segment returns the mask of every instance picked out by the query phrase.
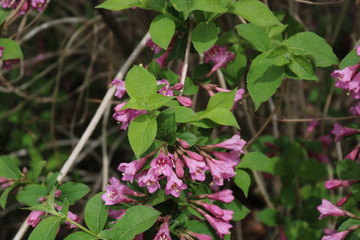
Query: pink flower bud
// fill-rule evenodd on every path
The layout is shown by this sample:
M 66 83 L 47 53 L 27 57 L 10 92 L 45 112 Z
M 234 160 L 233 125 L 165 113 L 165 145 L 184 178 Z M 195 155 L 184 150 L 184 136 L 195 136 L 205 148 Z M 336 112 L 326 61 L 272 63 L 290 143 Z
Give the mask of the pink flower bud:
M 359 155 L 360 151 L 360 146 L 359 144 L 356 148 L 345 156 L 345 159 L 349 159 L 354 160 L 359 159 L 360 155 L 359 157 L 360 153 Z
M 336 204 L 336 206 L 340 207 L 344 205 L 353 194 L 351 191 L 348 195 L 340 199 Z
M 190 148 L 190 146 L 186 141 L 179 138 L 178 137 L 177 141 L 180 145 L 182 147 L 186 149 Z
M 171 87 L 173 90 L 180 90 L 184 88 L 182 87 L 184 87 L 182 83 L 177 83 Z
M 189 98 L 181 96 L 176 96 L 176 97 L 180 104 L 181 104 L 186 107 L 191 107 L 192 105 L 192 100 Z
M 78 223 L 82 221 L 82 220 L 79 216 L 75 214 L 70 211 L 68 211 L 68 218 L 73 221 L 78 222 Z M 65 222 L 68 227 L 69 228 L 73 228 L 77 227 L 77 226 L 69 222 Z
M 118 79 L 114 79 L 111 83 L 111 84 L 116 86 L 117 89 L 114 95 L 119 98 L 122 98 L 126 93 L 127 92 L 125 86 L 125 81 Z
M 207 146 L 213 148 L 216 147 L 229 149 L 240 153 L 243 153 L 243 150 L 242 150 L 246 143 L 247 142 L 240 138 L 240 134 L 235 134 L 233 137 L 223 142 L 217 144 L 211 145 L 209 145 Z
M 229 189 L 226 189 L 209 195 L 207 195 L 207 198 L 214 200 L 216 200 L 221 201 L 226 203 L 230 203 L 234 200 L 233 191 Z
M 325 182 L 325 187 L 330 190 L 331 189 L 337 188 L 340 187 L 347 187 L 355 183 L 360 182 L 357 180 L 344 180 L 332 179 L 334 180 L 329 180 Z
M 206 219 L 215 230 L 218 236 L 222 239 L 224 238 L 224 235 L 229 234 L 230 234 L 230 228 L 234 227 L 233 226 L 227 222 L 213 217 L 208 214 L 204 214 L 204 216 Z
M 41 220 L 41 216 L 45 215 L 45 212 L 39 211 L 32 211 L 29 215 L 28 219 L 27 220 L 27 224 L 33 227 L 36 227 L 37 225 Z

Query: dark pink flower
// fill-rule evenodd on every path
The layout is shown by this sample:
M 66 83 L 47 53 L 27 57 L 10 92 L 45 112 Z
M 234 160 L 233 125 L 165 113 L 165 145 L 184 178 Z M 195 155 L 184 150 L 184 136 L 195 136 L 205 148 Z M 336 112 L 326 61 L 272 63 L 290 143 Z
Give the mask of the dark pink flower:
M 2 46 L 0 46 L 0 58 L 4 57 L 3 56 L 3 52 L 5 48 Z
M 183 183 L 183 181 L 179 179 L 173 171 L 172 171 L 171 175 L 167 178 L 167 183 L 165 187 L 165 191 L 166 195 L 172 195 L 175 197 L 179 197 L 181 193 L 182 190 L 187 189 L 187 185 Z
M 321 240 L 344 240 L 346 237 L 350 232 L 350 230 L 346 230 L 344 231 L 335 233 L 331 235 L 327 236 L 323 236 Z
M 346 127 L 344 127 L 337 123 L 334 123 L 333 128 L 331 132 L 334 136 L 335 134 L 335 142 L 341 141 L 343 137 L 349 136 L 354 134 L 359 133 L 360 130 Z
M 31 7 L 36 10 L 40 12 L 43 11 L 47 2 L 46 0 L 31 0 Z
M 310 122 L 309 123 L 307 127 L 306 132 L 307 135 L 313 132 L 318 125 L 319 125 L 319 121 L 315 119 Z
M 354 106 L 350 107 L 349 112 L 350 110 L 350 113 L 356 116 L 359 116 L 360 118 L 360 101 L 357 101 Z
M 118 210 L 111 209 L 108 211 L 108 215 L 112 218 L 116 219 L 120 219 L 121 217 L 125 215 L 126 211 L 126 209 L 122 209 Z
M 174 93 L 171 87 L 170 88 L 170 83 L 165 79 L 160 79 L 162 80 L 158 80 L 157 83 L 159 85 L 163 85 L 163 86 L 158 92 L 163 95 L 166 96 L 174 96 Z
M 230 203 L 234 200 L 233 191 L 229 189 L 227 189 L 211 194 L 207 195 L 206 197 L 213 200 L 221 201 L 226 203 Z
M 182 157 L 186 164 L 189 169 L 189 170 L 192 180 L 203 181 L 204 181 L 206 177 L 205 172 L 209 169 L 204 161 L 200 161 L 194 160 L 183 155 Z
M 347 187 L 355 183 L 357 183 L 360 181 L 358 180 L 346 180 L 332 179 L 334 180 L 329 180 L 325 182 L 325 187 L 328 189 L 332 189 L 340 187 Z
M 149 38 L 146 43 L 145 46 L 150 47 L 155 54 L 157 54 L 161 52 L 162 48 L 156 44 Z
M 331 145 L 333 141 L 332 137 L 328 134 L 328 135 L 321 136 L 319 139 L 322 144 L 322 147 L 326 149 L 327 148 Z
M 134 179 L 135 174 L 143 167 L 146 162 L 148 158 L 141 158 L 143 159 L 136 160 L 129 163 L 121 163 L 118 167 L 118 171 L 123 172 L 123 175 L 122 180 L 125 181 L 129 181 L 132 183 Z
M 126 93 L 127 92 L 125 86 L 125 81 L 119 79 L 115 79 L 110 83 L 113 85 L 115 85 L 117 90 L 116 91 L 114 95 L 119 98 L 122 98 Z
M 343 210 L 338 207 L 331 204 L 332 203 L 325 199 L 322 199 L 322 204 L 317 207 L 318 211 L 321 213 L 319 217 L 320 220 L 328 216 L 347 216 L 347 213 Z
M 287 239 L 284 229 L 280 227 L 279 234 L 279 240 L 287 240 Z
M 343 206 L 349 199 L 353 194 L 351 191 L 350 193 L 346 195 L 346 196 L 342 198 L 338 201 L 337 200 L 336 206 L 339 207 Z
M 68 218 L 73 221 L 78 222 L 78 223 L 82 221 L 82 220 L 79 216 L 75 214 L 70 211 L 68 211 Z M 66 224 L 69 228 L 73 228 L 77 227 L 77 226 L 69 222 L 65 222 Z
M 204 216 L 210 224 L 215 230 L 218 236 L 222 239 L 224 238 L 224 235 L 229 234 L 230 234 L 230 228 L 234 227 L 233 226 L 227 222 L 213 217 L 208 214 L 204 214 Z
M 190 98 L 181 96 L 176 96 L 176 98 L 180 104 L 186 107 L 191 107 L 192 105 L 192 100 Z
M 173 166 L 174 166 L 172 161 L 173 157 L 173 155 L 169 153 L 167 154 L 166 154 L 162 151 L 160 151 L 159 155 L 151 161 L 150 165 L 155 174 L 156 174 L 159 176 L 162 174 L 166 176 L 170 176 L 173 171 L 172 172 Z
M 160 225 L 160 229 L 159 230 L 153 239 L 154 240 L 171 240 L 171 238 L 169 230 L 169 224 L 167 220 L 166 220 Z
M 337 84 L 341 83 L 350 82 L 357 72 L 360 66 L 360 63 L 353 66 L 347 67 L 341 70 L 336 70 L 330 75 L 334 78 L 338 79 L 338 80 Z
M 122 130 L 126 130 L 128 127 L 131 121 L 140 115 L 145 114 L 148 112 L 145 110 L 126 109 L 122 110 L 120 109 L 126 105 L 126 102 L 123 103 L 119 104 L 114 108 L 115 112 L 113 115 L 113 118 L 120 123 L 121 123 L 121 128 Z
M 360 147 L 360 143 L 357 147 L 345 156 L 345 159 L 349 159 L 354 160 L 359 159 Z
M 207 77 L 209 76 L 218 69 L 226 66 L 228 62 L 233 60 L 235 57 L 234 53 L 227 51 L 227 49 L 225 47 L 221 46 L 216 46 L 216 45 L 212 47 L 209 50 L 204 53 L 204 59 L 206 63 L 207 63 L 211 62 L 215 64 L 207 75 Z
M 233 137 L 223 142 L 212 145 L 209 145 L 206 147 L 210 147 L 214 148 L 216 147 L 228 149 L 241 153 L 243 153 L 243 150 L 242 150 L 246 143 L 247 142 L 240 138 L 240 134 L 235 134 Z
M 136 176 L 138 183 L 140 187 L 146 187 L 149 192 L 149 193 L 153 193 L 159 189 L 160 189 L 159 178 L 157 174 L 156 175 L 152 169 L 147 169 L 145 170 L 144 170 Z
M 29 215 L 27 220 L 27 224 L 33 227 L 36 227 L 37 225 L 41 220 L 41 216 L 45 215 L 45 212 L 39 211 L 32 211 Z

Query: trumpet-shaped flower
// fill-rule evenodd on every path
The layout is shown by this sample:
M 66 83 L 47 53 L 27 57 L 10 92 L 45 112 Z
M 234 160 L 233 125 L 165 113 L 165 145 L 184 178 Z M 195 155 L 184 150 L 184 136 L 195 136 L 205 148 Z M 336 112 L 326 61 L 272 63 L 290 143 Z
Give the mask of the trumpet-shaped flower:
M 321 240 L 344 240 L 346 237 L 350 232 L 350 230 L 346 230 L 344 231 L 338 232 L 328 236 L 323 236 Z
M 332 204 L 328 200 L 324 199 L 322 199 L 322 204 L 317 207 L 318 211 L 321 213 L 319 217 L 320 220 L 328 216 L 347 216 L 347 213 L 343 210 L 336 206 Z
M 225 47 L 221 46 L 216 46 L 217 45 L 214 46 L 204 53 L 204 59 L 206 63 L 207 63 L 211 62 L 215 64 L 207 75 L 207 77 L 209 76 L 218 69 L 224 67 L 226 67 L 227 63 L 233 60 L 235 57 L 234 53 L 227 51 L 227 49 Z
M 175 197 L 179 197 L 181 193 L 182 190 L 187 189 L 187 185 L 183 183 L 183 181 L 179 179 L 173 171 L 172 171 L 171 175 L 167 178 L 167 183 L 165 187 L 165 193 L 168 195 L 172 195 Z
M 146 162 L 147 160 L 147 158 L 141 158 L 143 159 L 136 160 L 129 163 L 121 163 L 118 167 L 118 171 L 123 172 L 123 175 L 122 180 L 125 181 L 129 181 L 132 183 L 134 179 L 135 174 L 141 169 Z

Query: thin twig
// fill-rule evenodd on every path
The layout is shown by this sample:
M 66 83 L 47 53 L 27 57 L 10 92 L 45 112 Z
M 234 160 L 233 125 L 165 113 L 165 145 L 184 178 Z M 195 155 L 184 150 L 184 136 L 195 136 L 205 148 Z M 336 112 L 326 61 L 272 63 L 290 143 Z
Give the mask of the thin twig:
M 184 84 L 183 85 L 184 87 L 185 83 L 186 77 L 188 69 L 189 61 L 190 52 L 191 42 L 192 29 L 192 25 L 190 22 L 189 31 L 186 48 L 185 55 L 185 57 L 182 70 L 181 73 L 180 83 Z M 183 88 L 182 88 L 179 95 L 181 96 L 183 92 Z
M 68 158 L 60 171 L 61 173 L 56 180 L 61 181 L 65 177 L 70 170 L 85 145 L 93 132 L 110 102 L 116 90 L 116 86 L 112 86 L 114 87 L 109 88 L 106 93 L 104 97 L 103 101 L 98 108 L 94 116 L 77 144 Z M 145 35 L 124 64 L 116 76 L 116 78 L 122 79 L 127 71 L 141 52 L 145 46 L 146 41 L 149 37 L 149 33 L 146 33 Z M 13 240 L 21 240 L 25 234 L 28 228 L 27 219 L 26 219 L 15 236 Z
M 294 0 L 297 2 L 306 4 L 315 5 L 328 5 L 335 4 L 339 4 L 344 2 L 344 0 L 340 0 L 336 2 L 313 2 L 305 0 Z

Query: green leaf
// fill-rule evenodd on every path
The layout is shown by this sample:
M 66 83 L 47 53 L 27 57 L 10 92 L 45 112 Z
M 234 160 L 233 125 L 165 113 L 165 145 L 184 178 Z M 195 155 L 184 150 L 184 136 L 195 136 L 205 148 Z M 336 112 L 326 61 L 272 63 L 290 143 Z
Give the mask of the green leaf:
M 47 187 L 37 184 L 30 184 L 28 185 L 27 185 L 17 194 L 16 199 L 20 202 L 29 206 L 31 206 L 39 204 L 39 203 L 38 199 L 42 197 L 47 196 L 49 192 Z
M 191 5 L 190 11 L 191 10 L 197 10 L 214 13 L 225 13 L 227 10 L 221 3 L 219 0 L 189 0 Z M 186 1 L 188 0 L 184 0 Z
M 360 225 L 360 220 L 352 218 L 350 218 L 341 224 L 338 230 L 338 232 L 347 230 L 349 228 L 354 225 Z M 346 237 L 346 240 L 356 240 L 360 239 L 360 229 L 356 229 L 355 231 L 351 231 Z
M 73 233 L 67 236 L 64 240 L 94 240 L 99 239 L 87 233 L 83 232 L 76 232 L 74 233 Z
M 208 119 L 216 123 L 221 125 L 232 126 L 239 128 L 240 128 L 236 119 L 232 112 L 226 109 L 222 108 L 216 108 L 209 110 L 199 113 L 198 114 L 198 120 L 207 119 Z
M 337 175 L 338 175 L 340 179 L 345 180 L 349 180 L 360 179 L 360 165 L 356 162 L 352 160 L 346 159 L 347 160 L 338 161 L 336 164 Z
M 159 108 L 163 106 L 168 103 L 168 102 L 174 98 L 175 97 L 170 97 L 162 95 L 162 94 L 157 93 L 152 95 L 147 98 L 145 104 L 144 102 L 145 108 L 145 110 L 154 110 Z
M 32 162 L 31 165 L 30 172 L 29 170 L 28 176 L 31 181 L 36 182 L 38 181 L 38 178 L 41 172 L 44 167 L 46 162 L 44 161 L 40 161 L 36 162 Z
M 239 35 L 243 38 L 256 50 L 261 51 L 259 52 L 264 52 L 273 48 L 273 46 L 270 39 L 265 31 L 266 30 L 262 27 L 256 26 L 250 23 L 251 24 L 241 24 L 236 26 L 236 29 Z
M 186 95 L 193 95 L 197 93 L 199 88 L 199 86 L 194 84 L 193 80 L 189 77 L 186 77 L 185 83 L 184 85 L 183 94 Z
M 125 214 L 122 218 L 118 220 L 113 229 L 112 234 L 113 238 L 119 240 L 133 240 L 136 235 L 144 232 L 152 226 L 160 215 L 160 213 L 152 208 L 144 206 L 136 206 L 128 209 Z
M 140 158 L 141 154 L 145 152 L 151 145 L 155 139 L 157 131 L 157 122 L 155 116 L 151 114 L 145 114 L 139 116 L 133 120 L 130 124 L 128 134 L 130 145 L 135 154 L 136 158 Z
M 6 19 L 9 14 L 12 10 L 11 8 L 0 8 L 0 24 L 2 24 Z
M 169 196 L 164 193 L 166 192 L 162 189 L 157 191 L 156 192 L 151 194 L 151 198 L 147 201 L 146 205 L 149 205 L 154 206 L 160 203 L 164 202 L 169 199 Z
M 29 240 L 54 240 L 60 226 L 61 218 L 53 216 L 45 219 L 41 221 L 31 233 L 28 239 Z
M 242 158 L 241 162 L 238 164 L 237 168 L 248 168 L 248 169 L 261 171 L 270 172 L 272 168 L 273 162 L 272 164 L 272 160 L 262 153 L 258 152 L 252 152 L 245 154 Z
M 192 109 L 187 107 L 181 106 L 177 107 L 175 109 L 176 122 L 180 123 L 184 123 L 189 122 L 194 119 L 195 119 L 197 115 L 196 114 Z
M 141 7 L 141 0 L 106 0 L 106 1 L 95 7 L 98 8 L 102 8 L 115 11 L 126 9 L 134 7 Z
M 301 179 L 315 182 L 327 178 L 327 170 L 326 165 L 323 164 L 316 160 L 312 159 L 304 161 L 300 164 L 300 168 L 296 169 L 299 177 Z
M 191 7 L 192 1 L 188 0 L 184 1 L 185 0 L 170 0 L 171 3 L 176 10 L 183 13 L 185 21 L 188 18 L 191 12 Z
M 360 58 L 357 54 L 356 49 L 352 49 L 354 50 L 350 51 L 340 63 L 339 68 L 342 69 L 346 68 L 347 67 L 353 66 L 359 63 L 360 62 Z
M 293 56 L 293 57 L 289 66 L 290 70 L 294 73 L 300 78 L 306 80 L 318 80 L 318 77 L 315 75 L 313 67 L 311 61 L 310 63 L 311 60 L 303 56 Z
M 125 79 L 125 85 L 128 95 L 132 98 L 138 98 L 143 99 L 149 97 L 157 92 L 157 82 L 155 77 L 149 71 L 142 67 L 138 66 L 133 66 L 131 70 L 128 73 Z
M 219 30 L 217 26 L 216 26 L 214 22 L 207 23 L 203 22 L 200 22 L 194 29 L 192 35 L 192 42 L 196 50 L 200 53 L 204 53 L 214 45 L 218 38 Z
M 175 24 L 173 20 L 173 19 L 163 15 L 158 16 L 152 20 L 150 27 L 150 34 L 152 41 L 161 47 L 161 48 L 166 49 L 167 49 L 170 42 L 175 32 Z
M 258 218 L 264 223 L 268 226 L 273 227 L 277 226 L 278 225 L 279 217 L 279 213 L 274 209 L 268 208 L 261 211 L 256 214 L 257 218 Z
M 292 53 L 296 55 L 300 55 L 305 56 L 309 55 L 314 58 L 316 67 L 327 67 L 338 63 L 337 56 L 333 53 L 332 48 L 328 45 L 324 39 L 314 33 L 310 32 L 303 32 L 295 35 L 284 41 L 283 44 L 288 47 L 290 53 Z
M 157 118 L 157 121 L 158 129 L 156 138 L 165 142 L 166 142 L 171 145 L 175 143 L 176 139 L 176 133 L 177 127 L 176 123 L 175 110 L 173 109 L 168 109 L 162 112 L 161 112 Z
M 234 182 L 243 192 L 246 198 L 248 196 L 249 186 L 250 188 L 251 182 L 251 177 L 248 172 L 245 171 L 241 169 L 236 169 L 236 174 L 234 178 Z
M 16 185 L 12 185 L 8 187 L 7 187 L 1 195 L 0 198 L 0 206 L 4 209 L 5 209 L 9 193 L 16 187 L 18 186 Z
M 21 172 L 18 167 L 14 158 L 7 156 L 0 156 L 0 177 L 3 177 L 11 179 L 17 179 L 22 178 L 22 176 Z
M 95 233 L 99 233 L 104 227 L 106 223 L 108 214 L 108 206 L 104 205 L 104 203 L 101 197 L 102 193 L 98 193 L 90 199 L 87 203 L 85 207 L 85 222 L 88 227 L 91 231 Z
M 67 199 L 70 205 L 74 205 L 76 201 L 82 198 L 88 193 L 89 193 L 90 189 L 87 185 L 80 183 L 72 182 L 68 182 L 66 183 L 61 185 L 58 189 L 59 190 L 61 190 L 61 194 L 59 198 L 61 200 Z
M 4 47 L 3 55 L 1 59 L 4 60 L 18 59 L 23 57 L 21 49 L 19 45 L 16 41 L 5 38 L 0 38 L 0 46 Z
M 186 214 L 185 213 L 181 213 L 172 223 L 170 227 L 170 231 L 173 232 L 176 230 L 174 229 L 180 228 L 185 229 L 187 227 L 189 219 L 188 218 Z
M 253 61 L 250 67 L 247 77 L 247 87 L 252 98 L 255 104 L 255 109 L 257 110 L 262 102 L 266 101 L 275 93 L 277 89 L 281 84 L 285 76 L 283 66 L 273 66 L 273 60 L 268 58 L 269 52 L 264 52 L 256 57 Z
M 260 26 L 264 26 L 281 25 L 281 24 L 271 11 L 266 5 L 261 2 L 257 0 L 240 0 L 242 1 L 237 1 L 235 2 L 230 6 L 228 11 L 231 13 L 241 16 L 255 25 Z
M 142 2 L 142 7 L 145 9 L 154 10 L 160 12 L 164 12 L 166 11 L 165 6 L 166 8 L 166 1 L 164 0 L 141 0 Z
M 234 60 L 227 63 L 226 68 L 220 68 L 223 73 L 226 81 L 232 89 L 233 88 L 239 85 L 239 80 L 240 80 L 244 74 L 247 64 L 247 59 L 244 48 L 241 44 L 233 44 L 228 50 L 235 53 L 235 58 Z
M 49 172 L 47 176 L 46 181 L 47 187 L 49 191 L 52 190 L 55 185 L 56 183 L 57 185 L 57 178 L 60 174 L 60 172 L 54 172 L 56 173 Z
M 181 133 L 177 133 L 177 137 L 185 141 L 191 146 L 192 146 L 196 143 L 197 139 L 197 137 L 193 134 L 189 132 L 179 132 Z
M 221 92 L 213 95 L 210 99 L 207 106 L 206 111 L 209 111 L 218 108 L 222 108 L 227 110 L 231 110 L 234 105 L 234 100 L 236 92 L 236 89 L 233 90 L 228 92 Z

